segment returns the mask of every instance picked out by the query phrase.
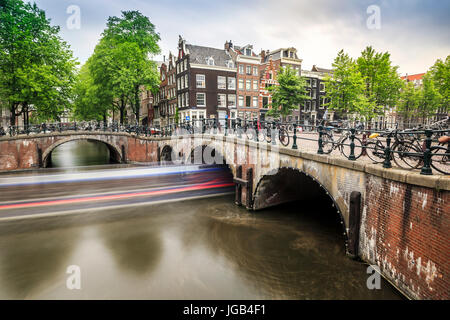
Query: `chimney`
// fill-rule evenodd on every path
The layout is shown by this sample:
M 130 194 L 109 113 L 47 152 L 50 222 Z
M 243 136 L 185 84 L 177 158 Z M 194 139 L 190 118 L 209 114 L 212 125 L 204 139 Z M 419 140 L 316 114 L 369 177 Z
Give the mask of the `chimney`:
M 165 55 L 163 55 L 163 62 L 165 62 Z
M 261 58 L 261 62 L 264 62 L 266 56 L 266 52 L 263 50 L 262 49 L 260 54 Z
M 233 47 L 231 40 L 229 42 L 227 41 L 226 40 L 225 45 L 224 47 L 226 51 L 227 49 L 227 51 L 231 48 Z

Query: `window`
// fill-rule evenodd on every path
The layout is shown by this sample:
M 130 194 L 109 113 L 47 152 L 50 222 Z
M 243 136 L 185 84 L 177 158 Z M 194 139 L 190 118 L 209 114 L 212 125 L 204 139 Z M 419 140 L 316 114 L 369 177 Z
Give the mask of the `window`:
M 257 80 L 253 80 L 253 90 L 257 91 L 258 89 L 258 81 Z
M 228 95 L 228 107 L 231 108 L 235 108 L 236 106 L 236 95 Z
M 222 76 L 218 76 L 218 89 L 226 89 L 226 77 Z
M 252 67 L 251 66 L 247 66 L 246 69 L 246 71 L 247 75 L 251 75 L 252 73 Z
M 257 67 L 253 67 L 253 74 L 254 76 L 258 76 L 258 68 Z
M 316 102 L 314 99 L 312 102 L 312 111 L 315 111 L 316 109 Z
M 311 80 L 312 79 L 308 78 L 307 77 L 306 82 L 307 87 L 310 87 L 311 85 Z
M 205 93 L 197 93 L 196 96 L 196 102 L 197 106 L 206 106 L 206 98 Z
M 184 83 L 185 81 L 185 88 L 188 88 L 188 76 L 187 73 L 184 77 L 184 81 L 185 79 Z
M 198 74 L 196 76 L 196 84 L 197 88 L 205 88 L 205 76 L 206 75 Z
M 312 79 L 312 86 L 315 87 L 317 86 L 317 79 Z
M 251 105 L 251 96 L 246 96 L 245 106 L 248 107 L 252 106 Z
M 227 63 L 227 67 L 229 68 L 233 68 L 234 66 L 233 61 L 232 60 L 228 60 Z
M 239 66 L 239 72 L 240 74 L 244 74 L 244 66 L 245 65 L 241 64 Z
M 226 107 L 226 95 L 224 94 L 218 94 L 218 107 Z
M 316 90 L 313 89 L 312 92 L 312 99 L 316 99 Z
M 244 80 L 243 79 L 239 79 L 239 89 L 242 90 L 244 89 Z
M 244 105 L 244 97 L 243 96 L 239 96 L 239 107 L 243 107 Z
M 251 90 L 251 80 L 246 80 L 246 90 Z
M 208 57 L 210 58 L 207 58 L 207 64 L 213 66 L 214 66 L 214 59 L 212 57 Z
M 186 71 L 187 69 L 187 63 L 186 59 L 184 60 L 183 61 L 183 71 Z
M 251 105 L 255 108 L 259 107 L 258 106 L 258 98 L 257 96 L 253 96 L 252 101 L 253 105 Z
M 231 90 L 235 90 L 236 88 L 236 78 L 232 77 L 228 77 L 228 89 Z
M 187 92 L 185 93 L 186 99 L 186 106 L 189 106 L 189 93 Z
M 263 108 L 267 108 L 269 103 L 268 101 L 268 97 L 263 97 Z
M 319 88 L 320 86 L 320 91 L 323 92 L 325 91 L 325 84 L 322 82 L 320 82 Z
M 252 54 L 251 53 L 251 49 L 247 48 L 246 50 L 246 54 L 247 56 L 251 56 Z

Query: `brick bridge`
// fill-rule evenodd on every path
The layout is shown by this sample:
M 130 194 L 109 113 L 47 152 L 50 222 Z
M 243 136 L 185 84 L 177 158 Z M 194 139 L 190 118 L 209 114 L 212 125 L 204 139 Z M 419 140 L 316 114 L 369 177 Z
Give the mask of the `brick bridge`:
M 449 215 L 450 178 L 442 175 L 427 176 L 399 169 L 385 169 L 378 165 L 345 159 L 240 139 L 234 136 L 212 135 L 194 135 L 170 137 L 143 137 L 125 133 L 66 132 L 59 133 L 0 138 L 0 171 L 38 168 L 47 166 L 53 150 L 62 143 L 83 139 L 103 142 L 108 146 L 112 160 L 117 162 L 146 163 L 161 161 L 186 162 L 203 160 L 220 162 L 222 158 L 232 171 L 236 185 L 236 203 L 253 210 L 258 210 L 293 200 L 305 200 L 320 192 L 325 193 L 330 197 L 340 216 L 346 238 L 346 248 L 349 255 L 360 258 L 368 263 L 378 265 L 383 275 L 411 299 L 449 299 L 450 240 Z

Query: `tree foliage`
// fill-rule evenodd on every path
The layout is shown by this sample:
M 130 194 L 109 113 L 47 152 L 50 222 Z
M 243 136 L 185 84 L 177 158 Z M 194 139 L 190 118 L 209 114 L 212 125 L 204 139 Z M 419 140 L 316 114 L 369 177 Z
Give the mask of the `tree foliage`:
M 326 79 L 327 91 L 327 96 L 330 100 L 329 106 L 331 110 L 335 110 L 343 114 L 349 113 L 354 114 L 367 120 L 371 119 L 378 115 L 383 114 L 387 106 L 395 106 L 399 98 L 402 82 L 398 74 L 398 67 L 392 66 L 389 52 L 379 53 L 369 46 L 362 51 L 361 56 L 354 60 L 341 50 L 335 59 L 333 65 L 333 75 L 329 75 Z
M 333 63 L 333 74 L 325 76 L 325 81 L 327 90 L 326 97 L 329 99 L 328 108 L 341 114 L 358 114 L 364 116 L 368 116 L 368 101 L 364 93 L 364 80 L 360 72 L 357 67 L 356 62 L 347 54 L 342 49 L 338 54 Z
M 304 77 L 298 76 L 297 72 L 289 66 L 281 68 L 276 79 L 280 85 L 269 87 L 269 91 L 272 95 L 271 109 L 268 111 L 268 115 L 276 117 L 290 115 L 294 109 L 298 108 L 299 105 L 303 104 L 304 100 L 309 98 L 306 94 L 306 81 Z
M 41 120 L 58 119 L 60 115 L 70 104 L 72 89 L 75 80 L 76 68 L 77 64 L 68 45 L 59 37 L 59 26 L 50 26 L 50 20 L 46 18 L 45 12 L 38 8 L 36 4 L 25 3 L 19 0 L 3 0 L 0 9 L 0 98 L 11 112 L 11 124 L 14 125 L 16 117 L 23 113 L 25 124 L 27 124 L 29 110 L 32 109 L 34 117 Z
M 136 122 L 139 122 L 140 106 L 140 91 L 143 87 L 153 91 L 159 86 L 159 76 L 156 63 L 151 60 L 151 56 L 159 53 L 158 42 L 160 38 L 150 20 L 137 11 L 122 11 L 122 17 L 109 17 L 107 27 L 103 33 L 102 38 L 96 47 L 93 55 L 90 59 L 89 70 L 93 83 L 104 91 L 105 97 L 112 97 L 109 104 L 106 98 L 103 103 L 108 103 L 108 108 L 116 108 L 120 110 L 120 120 L 123 124 L 126 105 L 131 106 L 136 118 Z
M 450 113 L 450 55 L 446 57 L 445 61 L 438 59 L 432 67 L 430 68 L 429 73 L 434 83 L 435 88 L 436 88 L 440 95 L 441 100 L 438 107 L 442 113 Z

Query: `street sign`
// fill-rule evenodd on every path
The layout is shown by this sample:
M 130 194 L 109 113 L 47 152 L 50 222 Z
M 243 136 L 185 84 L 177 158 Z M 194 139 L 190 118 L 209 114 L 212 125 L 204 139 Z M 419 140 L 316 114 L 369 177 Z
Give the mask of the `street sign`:
M 225 115 L 225 119 L 228 119 L 228 115 Z
M 186 121 L 189 121 L 190 120 L 190 116 L 186 116 Z

